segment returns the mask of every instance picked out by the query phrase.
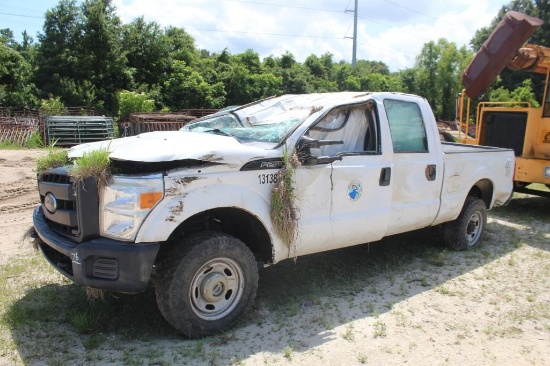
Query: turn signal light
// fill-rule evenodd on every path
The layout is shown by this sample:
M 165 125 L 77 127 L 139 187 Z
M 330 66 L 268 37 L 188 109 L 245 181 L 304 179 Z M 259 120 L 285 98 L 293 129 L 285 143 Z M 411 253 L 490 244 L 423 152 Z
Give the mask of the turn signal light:
M 162 192 L 146 192 L 140 194 L 140 209 L 148 209 L 152 208 L 159 202 L 162 197 Z

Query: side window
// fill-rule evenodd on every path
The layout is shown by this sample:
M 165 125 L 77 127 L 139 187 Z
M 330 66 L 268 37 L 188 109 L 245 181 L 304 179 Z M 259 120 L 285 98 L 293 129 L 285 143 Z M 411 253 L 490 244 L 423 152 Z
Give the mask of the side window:
M 387 99 L 384 102 L 384 106 L 389 123 L 393 145 L 394 152 L 398 153 L 411 152 L 428 152 L 427 137 L 424 123 L 419 106 L 413 102 L 409 102 Z
M 343 141 L 343 144 L 323 146 L 317 149 L 311 149 L 311 154 L 319 156 L 332 156 L 342 153 L 359 153 L 367 151 L 372 152 L 378 151 L 378 129 L 374 119 L 373 103 L 370 102 L 365 105 L 354 107 L 341 108 L 333 110 L 311 128 L 307 133 L 308 137 L 319 140 L 326 140 Z

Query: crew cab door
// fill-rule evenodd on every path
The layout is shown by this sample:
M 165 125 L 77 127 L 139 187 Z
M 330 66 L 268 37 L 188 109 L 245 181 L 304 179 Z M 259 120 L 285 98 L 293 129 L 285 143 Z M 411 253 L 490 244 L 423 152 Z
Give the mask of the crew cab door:
M 315 191 L 316 199 L 304 201 L 297 200 L 301 211 L 312 213 L 311 204 L 317 205 L 317 210 L 325 210 L 330 221 L 325 223 L 323 227 L 316 226 L 317 232 L 311 232 L 314 227 L 308 228 L 302 220 L 304 216 L 300 211 L 300 235 L 305 235 L 297 246 L 297 253 L 305 254 L 379 240 L 385 235 L 390 215 L 390 208 L 392 172 L 391 164 L 381 150 L 380 129 L 373 100 L 365 104 L 340 108 L 333 110 L 308 130 L 304 138 L 313 141 L 321 141 L 318 147 L 314 142 L 298 148 L 303 165 L 296 169 L 297 182 L 302 181 L 300 177 L 309 176 L 322 172 L 322 177 L 318 174 L 314 188 L 324 187 L 324 191 Z M 309 237 L 319 238 L 321 232 L 324 240 L 312 241 Z
M 390 221 L 387 235 L 400 233 L 428 226 L 433 222 L 439 210 L 443 173 L 443 157 L 440 146 L 439 135 L 431 112 L 426 104 L 419 105 L 416 100 L 384 99 L 383 104 L 385 113 L 390 127 L 393 150 L 392 193 Z

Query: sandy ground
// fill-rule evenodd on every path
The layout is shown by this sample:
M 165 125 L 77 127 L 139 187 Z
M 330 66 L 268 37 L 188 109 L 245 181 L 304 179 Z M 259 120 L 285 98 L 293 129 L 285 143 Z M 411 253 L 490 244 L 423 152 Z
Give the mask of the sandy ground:
M 425 365 L 550 365 L 550 225 L 548 220 L 513 222 L 508 214 L 491 214 L 483 249 L 469 253 L 446 252 L 442 258 L 403 260 L 400 265 L 370 271 L 368 267 L 373 265 L 369 248 L 346 249 L 314 257 L 285 262 L 261 271 L 258 297 L 252 313 L 233 330 L 225 334 L 203 340 L 186 340 L 175 335 L 154 337 L 146 340 L 124 340 L 124 330 L 108 335 L 95 349 L 87 350 L 82 345 L 86 338 L 73 333 L 56 346 L 63 355 L 56 364 L 184 364 L 305 365 L 400 364 Z M 37 150 L 0 151 L 0 265 L 17 256 L 34 255 L 29 244 L 20 242 L 24 234 L 31 225 L 32 210 L 38 202 L 34 170 L 34 158 L 46 152 Z M 42 356 L 25 355 L 29 338 L 13 330 L 13 338 L 17 346 L 15 355 L 0 356 L 0 364 L 22 363 L 27 364 L 47 364 L 51 361 L 40 361 Z M 321 283 L 320 290 L 310 291 L 304 288 L 305 297 L 311 296 L 310 300 L 288 295 L 285 289 L 307 281 Z M 355 270 L 365 272 L 354 277 L 354 292 L 338 293 L 338 277 Z M 54 285 L 62 294 L 68 286 L 64 287 L 56 284 L 41 284 L 26 296 Z M 323 273 L 318 269 L 333 262 L 345 264 L 328 267 L 331 273 Z M 322 285 L 328 277 L 335 284 Z M 135 307 L 145 298 L 137 296 Z M 523 209 L 519 202 L 511 208 Z M 51 336 L 55 337 L 58 331 L 52 330 Z M 362 267 L 362 256 L 367 264 Z M 532 204 L 526 201 L 524 208 Z
M 32 210 L 39 202 L 36 180 L 36 176 L 34 172 L 36 157 L 46 154 L 44 150 L 0 150 L 0 234 L 1 238 L 0 251 L 0 263 L 4 262 L 10 255 L 23 254 L 29 251 L 29 246 L 24 244 L 22 240 L 25 233 L 32 225 Z

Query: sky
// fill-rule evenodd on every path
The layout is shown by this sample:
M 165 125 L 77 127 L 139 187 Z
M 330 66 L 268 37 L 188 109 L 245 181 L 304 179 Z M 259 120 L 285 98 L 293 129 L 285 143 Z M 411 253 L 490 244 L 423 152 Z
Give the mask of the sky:
M 292 53 L 297 61 L 302 62 L 311 54 L 319 56 L 330 52 L 335 62 L 352 60 L 354 12 L 355 0 L 112 0 L 123 23 L 129 23 L 142 15 L 146 21 L 155 21 L 163 27 L 172 26 L 183 28 L 194 37 L 197 48 L 219 53 L 226 48 L 233 54 L 238 54 L 250 49 L 258 53 L 261 59 L 271 55 L 280 56 L 287 52 Z M 358 0 L 357 23 L 357 59 L 381 61 L 388 65 L 392 72 L 412 67 L 424 44 L 444 38 L 460 47 L 467 46 L 478 28 L 489 25 L 502 6 L 508 4 L 510 0 Z M 36 40 L 38 32 L 42 32 L 45 12 L 57 6 L 59 0 L 0 0 L 0 29 L 9 28 L 13 31 L 15 40 L 21 42 L 24 29 Z

